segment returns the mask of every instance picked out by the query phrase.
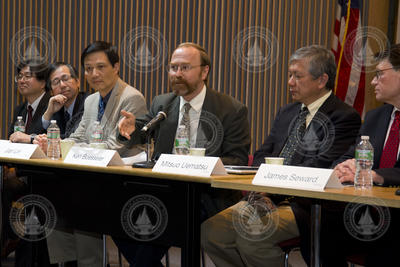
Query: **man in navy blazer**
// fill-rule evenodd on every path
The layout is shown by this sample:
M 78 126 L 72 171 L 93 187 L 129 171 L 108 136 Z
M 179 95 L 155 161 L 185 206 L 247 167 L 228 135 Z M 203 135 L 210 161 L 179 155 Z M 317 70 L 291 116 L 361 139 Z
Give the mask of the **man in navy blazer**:
M 48 86 L 52 89 L 53 95 L 50 99 L 48 106 L 42 117 L 42 125 L 44 129 L 47 129 L 50 124 L 50 120 L 56 120 L 60 130 L 61 139 L 67 138 L 78 126 L 83 114 L 84 108 L 84 102 L 88 94 L 84 92 L 79 92 L 79 88 L 80 84 L 78 74 L 75 68 L 70 64 L 62 62 L 57 62 L 49 65 L 47 79 Z
M 289 104 L 281 108 L 276 116 L 271 131 L 260 149 L 255 152 L 253 164 L 257 166 L 265 162 L 263 157 L 285 157 L 285 164 L 289 165 L 328 168 L 353 144 L 357 135 L 361 122 L 359 114 L 354 109 L 337 98 L 331 91 L 334 87 L 336 68 L 333 54 L 328 50 L 320 46 L 310 46 L 297 49 L 289 60 L 289 78 L 288 82 L 289 90 L 295 103 Z M 203 248 L 217 266 L 283 266 L 284 254 L 276 243 L 298 236 L 304 233 L 303 229 L 308 227 L 309 217 L 303 213 L 311 208 L 309 202 L 301 198 L 289 198 L 290 205 L 284 198 L 276 196 L 268 197 L 264 194 L 251 193 L 248 199 L 240 202 L 202 223 L 201 239 Z M 252 231 L 251 222 L 261 227 Z M 268 213 L 256 207 L 270 207 Z M 302 124 L 305 129 L 303 135 L 298 134 L 302 131 Z M 301 120 L 302 114 L 306 114 L 305 119 Z M 277 206 L 271 210 L 274 206 L 271 199 Z M 286 148 L 292 146 L 291 150 Z
M 376 67 L 376 73 L 371 83 L 375 88 L 376 99 L 387 104 L 368 112 L 365 117 L 365 120 L 360 130 L 359 136 L 367 135 L 374 149 L 374 160 L 372 168 L 372 177 L 375 185 L 400 187 L 400 181 L 399 138 L 399 115 L 396 115 L 400 109 L 400 44 L 396 44 L 384 51 L 377 54 L 378 65 Z M 374 241 L 365 242 L 354 239 L 342 226 L 340 229 L 332 228 L 329 224 L 326 226 L 333 230 L 328 238 L 334 243 L 341 242 L 340 250 L 334 252 L 327 248 L 327 251 L 332 253 L 326 255 L 328 261 L 332 258 L 342 258 L 343 266 L 345 256 L 355 249 L 367 251 L 366 266 L 398 266 L 398 250 L 395 244 L 400 236 L 400 232 L 398 227 L 400 216 L 398 209 L 390 209 L 390 219 L 388 228 Z M 335 173 L 339 177 L 341 182 L 354 182 L 356 170 L 356 163 L 354 158 L 356 145 L 361 141 L 359 137 L 357 141 L 337 163 L 342 162 L 335 167 Z M 387 153 L 389 139 L 392 139 L 391 132 L 393 132 L 393 140 L 397 139 L 397 146 L 392 146 L 393 151 L 391 159 L 383 155 Z M 386 226 L 384 223 L 379 226 Z M 382 228 L 377 227 L 378 231 Z
M 395 112 L 400 110 L 400 44 L 396 44 L 389 49 L 377 55 L 379 62 L 376 68 L 376 74 L 371 84 L 375 86 L 375 92 L 377 101 L 387 103 L 380 107 L 370 111 L 366 114 L 364 122 L 360 130 L 359 136 L 364 135 L 369 136 L 369 140 L 374 148 L 373 181 L 377 184 L 385 186 L 400 186 L 400 162 L 398 156 L 394 165 L 390 168 L 380 168 L 381 156 L 392 125 L 395 118 Z M 358 138 L 357 143 L 352 146 L 347 152 L 338 162 L 343 162 L 335 167 L 335 171 L 342 182 L 354 182 L 355 162 L 354 157 L 356 144 L 361 140 Z

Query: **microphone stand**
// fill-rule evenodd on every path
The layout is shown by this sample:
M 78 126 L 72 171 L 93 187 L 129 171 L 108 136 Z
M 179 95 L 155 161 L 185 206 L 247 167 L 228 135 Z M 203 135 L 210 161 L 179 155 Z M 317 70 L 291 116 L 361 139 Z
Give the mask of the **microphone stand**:
M 149 132 L 146 132 L 147 141 L 146 146 L 146 161 L 138 162 L 134 163 L 132 166 L 132 167 L 139 168 L 153 168 L 156 162 L 149 157 L 151 142 L 152 135 L 150 134 L 150 130 Z

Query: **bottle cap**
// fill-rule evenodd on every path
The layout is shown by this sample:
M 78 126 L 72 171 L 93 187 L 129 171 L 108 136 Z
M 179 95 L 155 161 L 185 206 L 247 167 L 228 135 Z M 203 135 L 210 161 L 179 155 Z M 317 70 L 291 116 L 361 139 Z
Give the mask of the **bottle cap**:
M 361 136 L 361 139 L 364 140 L 369 140 L 369 136 Z
M 94 121 L 95 126 L 96 125 L 99 125 L 101 123 L 98 121 Z
M 17 116 L 18 121 L 19 120 L 22 120 L 23 117 L 21 116 Z
M 52 125 L 54 122 L 54 124 L 58 121 L 54 120 L 51 120 Z

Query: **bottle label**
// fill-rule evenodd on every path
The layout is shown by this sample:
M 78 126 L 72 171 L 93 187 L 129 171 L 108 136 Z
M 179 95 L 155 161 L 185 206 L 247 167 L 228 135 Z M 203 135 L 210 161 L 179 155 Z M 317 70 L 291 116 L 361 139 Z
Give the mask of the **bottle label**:
M 102 142 L 102 133 L 100 132 L 95 132 L 91 135 L 92 141 L 93 142 Z
M 55 132 L 48 132 L 47 137 L 49 139 L 58 139 L 60 136 L 59 132 L 53 131 Z
M 188 138 L 176 138 L 175 141 L 175 147 L 178 148 L 189 148 L 190 146 L 190 144 Z
M 14 126 L 14 132 L 25 132 L 25 126 Z
M 371 150 L 365 150 L 357 149 L 355 152 L 355 157 L 356 159 L 367 160 L 371 160 L 372 162 L 373 158 L 373 151 Z

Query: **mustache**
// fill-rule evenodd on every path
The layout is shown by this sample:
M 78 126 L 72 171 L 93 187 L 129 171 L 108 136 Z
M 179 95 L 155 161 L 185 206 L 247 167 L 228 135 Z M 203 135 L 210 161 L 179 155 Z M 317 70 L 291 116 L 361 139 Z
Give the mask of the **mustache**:
M 176 77 L 170 79 L 170 85 L 183 84 L 187 85 L 188 87 L 188 85 L 187 81 L 181 78 L 174 78 Z

